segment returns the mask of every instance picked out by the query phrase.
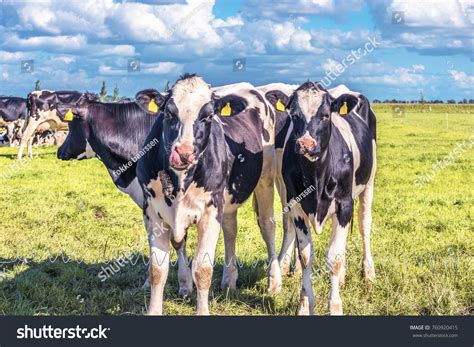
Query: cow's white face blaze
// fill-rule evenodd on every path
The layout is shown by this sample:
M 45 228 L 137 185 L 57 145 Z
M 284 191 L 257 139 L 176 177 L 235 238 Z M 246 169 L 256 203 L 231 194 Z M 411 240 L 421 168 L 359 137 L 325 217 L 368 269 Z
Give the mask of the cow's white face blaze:
M 178 80 L 172 89 L 169 97 L 164 106 L 165 119 L 163 129 L 163 135 L 169 157 L 170 166 L 174 169 L 180 171 L 188 168 L 192 165 L 196 163 L 199 156 L 205 148 L 210 132 L 210 125 L 214 115 L 213 98 L 213 93 L 209 86 L 199 76 L 192 76 Z
M 331 98 L 329 94 L 319 83 L 307 82 L 296 90 L 290 102 L 289 107 L 297 139 L 295 146 L 296 153 L 303 155 L 310 161 L 315 162 L 326 152 L 331 132 Z

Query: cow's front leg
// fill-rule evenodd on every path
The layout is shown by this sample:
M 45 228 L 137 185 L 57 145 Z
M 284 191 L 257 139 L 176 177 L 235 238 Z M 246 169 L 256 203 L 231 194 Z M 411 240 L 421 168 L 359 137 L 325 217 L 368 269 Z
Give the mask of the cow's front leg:
M 187 238 L 186 235 L 183 241 L 176 250 L 178 259 L 178 276 L 179 290 L 178 295 L 183 298 L 188 296 L 192 293 L 193 289 L 193 280 L 190 266 L 190 262 L 186 250 L 186 240 Z
M 331 315 L 343 315 L 342 302 L 339 292 L 340 286 L 344 283 L 346 270 L 345 265 L 346 241 L 349 228 L 349 224 L 353 213 L 353 200 L 340 203 L 337 209 L 338 213 L 333 215 L 332 232 L 330 243 L 326 257 L 326 262 L 330 278 L 329 311 Z
M 199 315 L 209 315 L 208 301 L 209 291 L 212 281 L 213 268 L 215 251 L 220 229 L 220 223 L 218 220 L 216 208 L 210 208 L 204 212 L 197 226 L 198 232 L 198 240 L 197 247 L 192 264 L 192 271 L 193 279 L 197 289 L 197 306 L 196 313 Z
M 236 289 L 236 284 L 238 276 L 236 253 L 237 220 L 237 209 L 233 209 L 232 211 L 228 212 L 225 211 L 222 222 L 222 226 L 224 238 L 225 250 L 225 257 L 221 287 L 222 290 L 229 289 Z
M 147 228 L 150 251 L 149 277 L 151 288 L 151 295 L 148 310 L 148 315 L 162 315 L 163 309 L 163 294 L 168 274 L 169 266 L 169 247 L 170 249 L 169 227 L 155 214 L 154 216 L 154 211 L 149 207 L 146 212 L 149 219 L 148 228 Z
M 275 241 L 275 235 L 274 212 L 273 205 L 274 201 L 274 187 L 273 180 L 262 178 L 258 184 L 254 192 L 254 209 L 257 214 L 258 222 L 262 236 L 266 244 L 268 257 L 268 286 L 267 291 L 271 293 L 277 293 L 281 291 L 282 285 L 282 278 L 280 266 L 276 252 Z
M 289 216 L 291 222 L 296 232 L 296 239 L 302 271 L 302 286 L 300 294 L 300 303 L 298 315 L 313 315 L 314 311 L 314 295 L 312 287 L 312 265 L 314 254 L 310 226 L 307 218 L 297 206 L 296 208 Z

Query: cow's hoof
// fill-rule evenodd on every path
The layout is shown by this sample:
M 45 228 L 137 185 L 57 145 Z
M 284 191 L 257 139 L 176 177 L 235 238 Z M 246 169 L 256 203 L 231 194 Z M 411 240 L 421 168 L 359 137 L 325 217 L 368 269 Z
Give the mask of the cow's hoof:
M 178 292 L 178 296 L 181 298 L 186 298 L 192 294 L 192 288 L 180 287 Z
M 232 290 L 236 289 L 236 285 L 238 277 L 238 271 L 236 267 L 234 266 L 230 266 L 228 267 L 224 267 L 224 271 L 222 276 L 221 285 L 221 289 L 224 290 L 228 289 Z
M 268 269 L 268 280 L 267 284 L 268 284 L 267 292 L 274 294 L 280 292 L 282 288 L 282 278 L 279 261 L 273 260 L 272 260 Z
M 376 275 L 375 274 L 375 270 L 373 266 L 364 261 L 363 266 L 363 270 L 364 278 L 366 285 L 370 285 L 369 286 L 375 282 Z
M 313 315 L 314 311 L 314 301 L 313 303 L 310 299 L 309 301 L 309 297 L 304 297 L 300 299 L 300 304 L 298 312 L 299 317 L 300 316 L 306 316 Z
M 343 315 L 342 306 L 342 300 L 340 299 L 336 300 L 330 300 L 329 305 L 329 309 L 330 315 Z

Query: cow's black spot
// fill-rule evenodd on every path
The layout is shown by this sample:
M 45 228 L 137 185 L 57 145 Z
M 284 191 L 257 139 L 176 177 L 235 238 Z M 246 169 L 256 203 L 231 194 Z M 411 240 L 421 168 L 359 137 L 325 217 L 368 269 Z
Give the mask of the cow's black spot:
M 306 236 L 309 232 L 308 225 L 307 227 L 306 223 L 305 223 L 303 218 L 299 216 L 300 217 L 294 218 L 294 221 L 295 227 L 304 232 L 304 233 Z

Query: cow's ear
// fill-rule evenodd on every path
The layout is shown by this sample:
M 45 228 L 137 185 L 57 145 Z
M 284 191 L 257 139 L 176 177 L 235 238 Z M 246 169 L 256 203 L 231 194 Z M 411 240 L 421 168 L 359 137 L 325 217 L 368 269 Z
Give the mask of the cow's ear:
M 331 113 L 338 113 L 339 115 L 344 116 L 348 114 L 357 106 L 358 100 L 354 95 L 348 94 L 342 94 L 331 103 Z
M 159 112 L 160 108 L 163 106 L 166 95 L 161 94 L 161 93 L 154 89 L 147 89 L 139 92 L 135 95 L 136 102 L 144 111 L 151 114 L 155 114 Z
M 285 112 L 289 106 L 290 96 L 288 96 L 282 92 L 277 90 L 273 90 L 275 91 L 268 91 L 265 95 L 266 98 L 270 103 L 276 110 L 278 112 Z
M 234 94 L 228 95 L 221 97 L 214 97 L 214 104 L 215 114 L 225 117 L 230 117 L 240 113 L 246 109 L 247 105 L 247 101 L 243 98 Z

